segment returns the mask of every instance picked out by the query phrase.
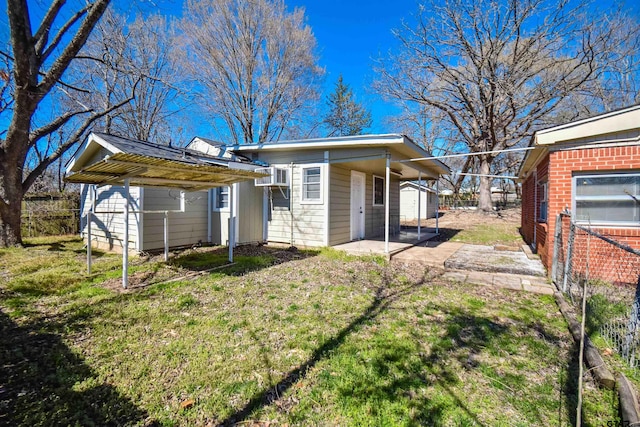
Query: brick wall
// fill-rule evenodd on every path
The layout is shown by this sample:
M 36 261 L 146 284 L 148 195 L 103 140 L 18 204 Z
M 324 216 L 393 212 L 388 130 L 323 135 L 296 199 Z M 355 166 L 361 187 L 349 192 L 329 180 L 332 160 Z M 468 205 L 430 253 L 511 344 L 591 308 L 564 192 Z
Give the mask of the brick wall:
M 548 235 L 548 241 L 539 252 L 545 266 L 550 269 L 553 247 L 553 230 L 555 229 L 556 215 L 566 208 L 571 209 L 572 177 L 574 172 L 620 171 L 631 170 L 640 170 L 640 146 L 633 146 L 580 149 L 551 152 L 549 156 L 549 188 Z M 640 250 L 640 228 L 600 228 L 593 227 L 594 230 L 623 244 Z M 541 251 L 545 251 L 544 256 Z
M 534 232 L 535 220 L 534 216 L 535 208 L 534 202 L 535 194 L 535 179 L 532 173 L 522 184 L 522 198 L 521 207 L 522 211 L 521 218 L 521 233 L 524 239 L 528 244 L 532 244 L 534 237 Z
M 548 255 L 546 238 L 547 236 L 547 224 L 543 222 L 538 222 L 539 213 L 538 211 L 540 202 L 541 190 L 541 183 L 547 182 L 548 178 L 549 162 L 548 156 L 538 164 L 535 173 L 531 173 L 523 183 L 522 188 L 522 204 L 521 227 L 521 232 L 525 241 L 531 245 L 536 241 L 535 251 L 539 254 L 546 265 Z

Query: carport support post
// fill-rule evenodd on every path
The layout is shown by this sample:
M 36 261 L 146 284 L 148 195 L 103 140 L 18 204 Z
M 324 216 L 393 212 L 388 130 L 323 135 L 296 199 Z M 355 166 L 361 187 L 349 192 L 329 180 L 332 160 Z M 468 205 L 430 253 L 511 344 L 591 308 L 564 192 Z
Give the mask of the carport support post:
M 436 227 L 436 234 L 439 234 L 439 179 L 437 180 L 436 181 Z
M 165 210 L 164 215 L 164 261 L 166 262 L 168 261 L 169 253 L 169 212 Z
M 125 194 L 124 209 L 124 230 L 123 253 L 122 283 L 125 290 L 128 286 L 128 251 L 129 247 L 128 243 L 129 237 L 129 201 L 130 197 L 129 190 L 129 180 L 128 178 L 124 180 L 124 190 Z
M 86 216 L 87 218 L 87 274 L 89 275 L 91 274 L 92 260 L 92 256 L 91 241 L 92 237 L 91 232 L 91 226 L 92 216 L 91 211 L 88 211 Z
M 228 247 L 229 255 L 229 262 L 233 262 L 233 250 L 235 243 L 235 217 L 234 200 L 234 196 L 233 185 L 229 185 L 229 206 L 230 214 L 228 224 L 228 241 L 229 249 Z
M 386 155 L 385 184 L 385 254 L 389 254 L 389 239 L 390 205 L 389 201 L 390 185 L 389 181 L 390 179 L 390 155 L 388 152 Z
M 421 171 L 419 171 L 418 182 L 418 239 L 422 238 L 421 237 L 421 190 L 422 186 L 421 175 Z
M 87 274 L 90 275 L 92 268 L 92 248 L 91 244 L 92 238 L 92 233 L 91 224 L 93 217 L 93 212 L 95 208 L 96 194 L 95 185 L 90 185 L 89 189 L 91 201 L 91 205 L 87 213 Z

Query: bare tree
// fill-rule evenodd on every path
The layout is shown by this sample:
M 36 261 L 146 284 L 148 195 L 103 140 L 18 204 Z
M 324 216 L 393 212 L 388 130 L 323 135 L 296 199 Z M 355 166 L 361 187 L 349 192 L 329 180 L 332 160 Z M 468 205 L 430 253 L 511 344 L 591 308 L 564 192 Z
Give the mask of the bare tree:
M 610 52 L 623 34 L 618 28 L 626 23 L 615 17 L 593 19 L 585 2 L 578 4 L 565 1 L 554 3 L 543 0 L 483 0 L 472 2 L 461 0 L 445 0 L 441 2 L 432 1 L 420 7 L 415 25 L 405 24 L 396 34 L 402 46 L 401 51 L 379 65 L 378 70 L 380 78 L 376 85 L 378 91 L 391 98 L 412 102 L 440 111 L 454 130 L 456 139 L 464 142 L 469 153 L 502 150 L 529 142 L 535 130 L 552 122 L 556 112 L 571 107 L 570 98 L 584 91 L 591 91 L 613 59 Z M 486 212 L 492 209 L 490 189 L 493 179 L 481 176 L 479 190 L 479 209 Z M 497 154 L 478 154 L 475 160 L 480 174 L 490 175 Z M 637 24 L 626 33 L 637 30 Z
M 100 108 L 106 108 L 135 91 L 135 99 L 120 108 L 104 116 L 96 125 L 103 128 L 105 132 L 118 134 L 142 140 L 170 141 L 172 128 L 167 119 L 177 111 L 176 100 L 179 92 L 176 87 L 177 71 L 172 55 L 172 41 L 174 34 L 164 17 L 157 15 L 138 16 L 132 22 L 125 16 L 111 11 L 107 11 L 87 42 L 72 73 L 88 83 L 92 89 L 89 94 L 77 94 L 82 103 Z
M 10 101 L 2 104 L 4 109 L 0 111 L 0 119 L 10 123 L 8 129 L 0 141 L 0 247 L 21 244 L 22 238 L 20 229 L 21 203 L 24 194 L 46 168 L 77 142 L 92 122 L 125 104 L 130 100 L 125 99 L 106 109 L 97 110 L 76 104 L 74 109 L 52 112 L 57 104 L 51 102 L 43 103 L 45 99 L 51 100 L 51 95 L 85 90 L 71 85 L 62 80 L 68 67 L 77 56 L 95 26 L 109 4 L 109 0 L 88 1 L 65 7 L 65 0 L 54 0 L 42 15 L 42 19 L 34 32 L 32 18 L 40 14 L 30 13 L 27 0 L 8 0 L 8 19 L 10 30 L 9 50 L 0 52 L 7 62 L 8 69 L 2 75 L 5 82 L 9 79 L 11 90 Z M 26 161 L 29 153 L 36 149 L 42 152 L 47 143 L 47 137 L 73 121 L 74 128 L 60 144 L 52 149 L 35 164 L 27 165 Z
M 185 18 L 181 24 L 186 44 L 183 64 L 196 82 L 195 89 L 201 89 L 201 99 L 215 119 L 221 120 L 227 133 L 236 143 L 249 143 L 278 139 L 289 122 L 296 119 L 307 102 L 317 99 L 316 83 L 323 71 L 317 66 L 317 59 L 314 53 L 315 39 L 310 29 L 304 22 L 304 12 L 301 8 L 288 13 L 283 0 L 189 0 L 186 5 Z

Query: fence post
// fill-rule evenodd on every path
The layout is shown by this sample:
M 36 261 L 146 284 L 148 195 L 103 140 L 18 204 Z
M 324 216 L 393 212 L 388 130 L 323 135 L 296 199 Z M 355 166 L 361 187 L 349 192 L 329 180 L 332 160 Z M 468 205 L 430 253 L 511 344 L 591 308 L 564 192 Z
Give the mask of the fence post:
M 567 251 L 564 269 L 564 274 L 562 290 L 565 294 L 567 291 L 567 282 L 568 278 L 571 273 L 571 266 L 573 247 L 574 243 L 575 231 L 575 225 L 572 220 L 570 224 L 569 236 L 567 244 Z
M 640 314 L 640 275 L 636 286 L 636 290 L 629 320 L 627 327 L 627 331 L 622 349 L 623 357 L 628 361 L 631 368 L 635 368 L 635 354 L 629 354 L 632 352 L 634 337 L 635 337 Z
M 562 228 L 562 214 L 559 213 L 556 218 L 555 230 L 554 237 L 554 245 L 552 263 L 552 271 L 551 275 L 553 280 L 557 285 L 557 274 L 559 258 L 559 253 L 561 240 Z

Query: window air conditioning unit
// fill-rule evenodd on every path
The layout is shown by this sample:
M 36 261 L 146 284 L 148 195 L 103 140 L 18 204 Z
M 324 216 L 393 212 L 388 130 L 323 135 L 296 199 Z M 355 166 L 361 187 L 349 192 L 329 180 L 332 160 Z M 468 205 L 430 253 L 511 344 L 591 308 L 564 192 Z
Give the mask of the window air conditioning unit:
M 280 168 L 273 166 L 271 167 L 263 168 L 259 168 L 255 169 L 255 172 L 268 174 L 269 175 L 261 178 L 255 178 L 255 186 L 288 186 L 288 170 L 284 168 Z

